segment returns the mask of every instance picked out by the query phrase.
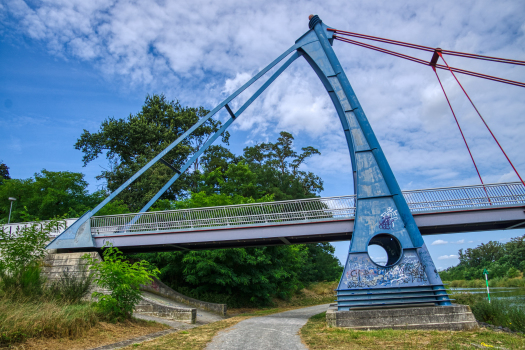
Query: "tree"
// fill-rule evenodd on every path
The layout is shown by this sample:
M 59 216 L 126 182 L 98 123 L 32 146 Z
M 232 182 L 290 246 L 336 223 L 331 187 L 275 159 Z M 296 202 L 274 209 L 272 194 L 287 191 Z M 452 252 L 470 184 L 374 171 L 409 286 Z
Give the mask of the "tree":
M 10 175 L 9 174 L 9 168 L 5 163 L 1 162 L 0 163 L 0 185 L 2 185 L 4 179 L 11 179 Z
M 451 267 L 439 273 L 443 279 L 448 281 L 455 280 L 463 280 L 482 279 L 484 269 L 488 270 L 490 274 L 491 278 L 502 278 L 506 277 L 511 278 L 515 277 L 519 275 L 519 270 L 525 273 L 525 234 L 524 236 L 512 238 L 511 241 L 504 244 L 496 241 L 491 241 L 485 244 L 481 244 L 475 248 L 470 248 L 464 251 L 461 248 L 458 253 L 460 262 L 457 266 Z
M 83 174 L 65 171 L 55 172 L 44 169 L 39 173 L 35 173 L 34 178 L 24 179 L 12 179 L 4 180 L 4 184 L 0 186 L 0 217 L 3 221 L 7 221 L 10 205 L 8 197 L 14 197 L 18 199 L 13 205 L 11 217 L 12 222 L 44 220 L 67 217 L 71 218 L 78 217 L 88 210 L 92 209 L 97 204 L 107 195 L 102 190 L 89 195 L 87 188 L 88 184 L 85 180 Z M 122 202 L 116 201 L 105 207 L 100 214 L 115 214 L 129 212 L 129 210 Z
M 273 194 L 276 200 L 284 200 L 316 197 L 323 189 L 323 182 L 321 178 L 313 173 L 299 170 L 301 165 L 305 163 L 307 159 L 315 155 L 320 155 L 319 150 L 311 146 L 303 147 L 300 154 L 293 150 L 293 135 L 287 132 L 282 131 L 276 143 L 263 143 L 258 145 L 244 148 L 243 157 L 250 168 L 257 176 L 257 181 L 262 189 L 262 194 Z
M 102 124 L 98 132 L 94 133 L 85 130 L 75 144 L 75 148 L 84 152 L 83 161 L 85 165 L 104 154 L 109 161 L 109 169 L 103 171 L 97 178 L 106 180 L 108 189 L 111 193 L 132 176 L 149 161 L 179 137 L 209 112 L 202 107 L 184 107 L 177 101 L 168 101 L 164 95 L 157 95 L 147 96 L 141 111 L 134 115 L 130 114 L 127 119 L 107 118 Z M 138 210 L 154 196 L 157 192 L 174 174 L 170 168 L 163 164 L 158 162 L 117 197 L 134 210 Z M 209 119 L 188 137 L 163 156 L 164 160 L 176 168 L 180 168 L 192 154 L 193 154 L 222 126 L 222 122 Z M 202 166 L 199 158 L 193 165 L 192 172 L 182 174 L 179 179 L 163 194 L 162 199 L 176 200 L 185 196 L 189 190 L 195 187 Z M 212 163 L 212 153 L 220 151 L 216 147 L 204 154 L 206 164 Z M 229 136 L 227 132 L 222 135 L 222 141 L 227 144 Z

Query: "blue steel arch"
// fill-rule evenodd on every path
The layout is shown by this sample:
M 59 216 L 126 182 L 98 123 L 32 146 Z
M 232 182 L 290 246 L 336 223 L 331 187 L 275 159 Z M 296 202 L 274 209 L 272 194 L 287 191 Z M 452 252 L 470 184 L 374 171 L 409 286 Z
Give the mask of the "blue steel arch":
M 225 100 L 153 159 L 95 208 L 85 214 L 48 245 L 48 249 L 81 248 L 95 247 L 90 230 L 90 218 L 150 167 L 197 128 L 224 107 L 231 118 L 185 163 L 163 187 L 139 212 L 145 212 L 178 178 L 246 109 L 285 69 L 300 56 L 304 57 L 318 76 L 333 102 L 342 126 L 350 153 L 356 198 L 356 218 L 348 258 L 338 289 L 338 309 L 343 310 L 368 304 L 383 305 L 413 304 L 434 302 L 443 305 L 451 305 L 436 269 L 397 182 L 375 135 L 340 63 L 332 48 L 333 35 L 317 16 L 313 16 L 309 24 L 310 30 L 298 39 L 295 44 Z M 402 246 L 402 257 L 394 265 L 382 268 L 372 262 L 368 254 L 368 244 L 373 237 L 385 234 L 395 237 Z M 287 56 L 290 56 L 235 114 L 227 104 Z M 129 224 L 136 221 L 142 214 L 138 214 Z M 363 289 L 369 290 L 365 294 L 361 293 Z

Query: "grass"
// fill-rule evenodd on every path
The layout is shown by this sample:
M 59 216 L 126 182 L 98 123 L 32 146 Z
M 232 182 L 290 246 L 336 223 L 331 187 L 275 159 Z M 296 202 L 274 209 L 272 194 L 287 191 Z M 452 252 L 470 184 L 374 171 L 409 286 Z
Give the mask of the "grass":
M 290 300 L 274 299 L 273 301 L 276 306 L 281 307 L 304 306 L 310 306 L 331 303 L 335 302 L 336 294 L 335 290 L 338 285 L 339 281 L 328 282 L 324 282 L 320 282 L 314 283 L 295 294 Z
M 0 301 L 0 328 L 0 345 L 4 345 L 23 341 L 28 338 L 35 337 L 76 337 L 82 335 L 87 330 L 94 326 L 99 320 L 99 315 L 89 303 L 71 304 L 61 304 L 51 301 L 16 301 L 3 297 Z
M 206 346 L 219 331 L 234 325 L 243 320 L 250 318 L 247 316 L 236 316 L 220 321 L 212 323 L 181 332 L 173 333 L 147 342 L 136 344 L 123 348 L 123 350 L 130 350 L 134 349 L 147 350 L 167 350 L 171 349 L 184 350 L 200 350 L 205 348 Z
M 90 349 L 101 346 L 157 332 L 170 327 L 158 323 L 134 319 L 131 320 L 117 323 L 112 323 L 100 322 L 88 330 L 83 333 L 81 337 L 73 338 L 29 338 L 26 342 L 12 346 L 12 349 L 36 350 L 71 350 Z
M 490 304 L 485 296 L 485 295 L 466 293 L 451 294 L 451 297 L 459 304 L 469 305 L 476 319 L 496 326 L 506 327 L 514 331 L 525 332 L 525 306 L 520 299 L 493 299 Z
M 338 280 L 333 282 L 320 282 L 314 283 L 295 294 L 290 300 L 285 300 L 276 298 L 272 301 L 274 305 L 266 308 L 246 308 L 228 308 L 228 316 L 234 316 L 239 315 L 262 316 L 273 313 L 285 311 L 297 308 L 332 303 L 335 301 L 336 297 L 335 289 L 337 288 Z
M 481 328 L 475 331 L 464 331 L 460 332 L 442 331 L 396 330 L 391 329 L 368 331 L 359 331 L 342 328 L 334 328 L 326 326 L 325 312 L 310 318 L 306 325 L 301 329 L 300 334 L 303 341 L 311 350 L 318 349 L 434 349 L 500 348 L 513 349 L 525 348 L 525 336 L 516 334 L 500 333 Z

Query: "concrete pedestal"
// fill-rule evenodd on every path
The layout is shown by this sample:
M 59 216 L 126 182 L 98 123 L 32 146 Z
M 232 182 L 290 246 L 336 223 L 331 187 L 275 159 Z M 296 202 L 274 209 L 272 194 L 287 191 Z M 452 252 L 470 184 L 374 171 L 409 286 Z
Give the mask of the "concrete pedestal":
M 471 330 L 477 328 L 478 324 L 473 315 L 469 306 L 455 304 L 447 306 L 410 307 L 385 309 L 383 308 L 375 308 L 344 311 L 337 311 L 337 304 L 332 304 L 326 314 L 326 319 L 329 326 L 349 328 L 359 330 L 394 329 L 447 330 L 459 331 L 464 330 Z

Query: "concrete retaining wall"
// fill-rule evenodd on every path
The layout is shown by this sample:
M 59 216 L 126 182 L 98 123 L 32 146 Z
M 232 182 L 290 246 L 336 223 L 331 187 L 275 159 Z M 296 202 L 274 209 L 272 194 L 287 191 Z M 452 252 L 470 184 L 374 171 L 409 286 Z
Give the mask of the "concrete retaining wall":
M 163 318 L 179 321 L 192 324 L 196 323 L 197 311 L 195 308 L 178 308 L 170 306 L 160 304 L 152 300 L 143 297 L 141 301 L 135 308 L 135 312 L 137 313 Z
M 154 278 L 153 282 L 149 285 L 141 285 L 142 290 L 157 294 L 164 297 L 171 299 L 175 301 L 189 305 L 212 312 L 222 316 L 226 316 L 227 308 L 227 304 L 219 304 L 207 302 L 202 301 L 188 297 L 182 294 L 175 291 L 171 288 L 159 280 Z
M 88 252 L 86 253 L 63 253 L 59 254 L 55 253 L 49 253 L 45 258 L 43 262 L 42 275 L 46 278 L 48 283 L 59 280 L 65 272 L 70 276 L 76 278 L 86 278 L 93 273 L 89 271 L 87 260 L 82 257 L 87 254 L 96 260 L 103 261 L 98 252 Z M 110 291 L 100 288 L 94 284 L 93 285 L 86 299 L 91 299 L 92 292 L 97 291 L 103 293 L 107 293 Z

